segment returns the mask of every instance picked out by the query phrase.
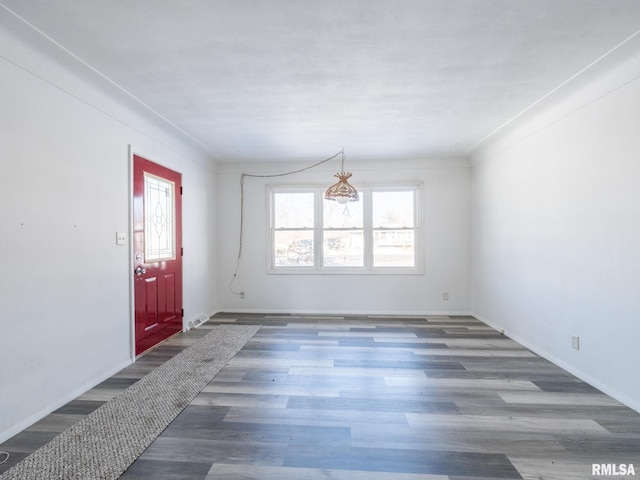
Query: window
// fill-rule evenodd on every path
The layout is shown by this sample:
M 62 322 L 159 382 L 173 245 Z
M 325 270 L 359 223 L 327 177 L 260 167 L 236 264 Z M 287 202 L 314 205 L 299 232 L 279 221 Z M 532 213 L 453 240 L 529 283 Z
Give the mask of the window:
M 175 259 L 175 210 L 175 183 L 144 171 L 144 220 L 145 224 L 144 233 L 144 242 L 145 262 L 148 263 Z
M 345 204 L 341 204 L 322 198 L 323 221 L 322 230 L 322 242 L 323 248 L 322 265 L 326 267 L 364 267 L 364 239 L 363 204 L 362 200 Z
M 282 192 L 273 194 L 273 241 L 274 267 L 291 266 L 313 266 L 315 261 L 314 248 L 314 192 Z
M 415 267 L 415 246 L 414 191 L 372 191 L 372 198 L 373 266 L 378 267 Z
M 359 188 L 360 201 L 343 204 L 323 199 L 324 187 L 292 187 L 270 186 L 271 228 L 271 264 L 273 272 L 344 273 L 388 272 L 395 271 L 402 273 L 419 271 L 417 258 L 419 234 L 417 209 L 419 189 L 417 185 L 397 186 L 369 186 Z

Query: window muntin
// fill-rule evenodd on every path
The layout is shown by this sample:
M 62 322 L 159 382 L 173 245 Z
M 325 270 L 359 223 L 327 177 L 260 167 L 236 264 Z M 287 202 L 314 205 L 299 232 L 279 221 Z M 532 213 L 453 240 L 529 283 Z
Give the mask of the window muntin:
M 269 186 L 271 210 L 271 265 L 274 272 L 291 273 L 297 272 L 372 273 L 378 272 L 419 273 L 418 244 L 419 237 L 418 208 L 418 185 L 403 185 L 399 186 L 367 186 L 359 188 L 360 201 L 343 204 L 323 199 L 324 187 L 289 187 Z

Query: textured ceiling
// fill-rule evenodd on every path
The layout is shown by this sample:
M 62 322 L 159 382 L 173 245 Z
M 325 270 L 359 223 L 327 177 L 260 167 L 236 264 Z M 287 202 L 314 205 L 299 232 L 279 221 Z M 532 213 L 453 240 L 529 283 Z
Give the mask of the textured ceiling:
M 2 0 L 0 14 L 28 24 L 82 60 L 201 144 L 214 159 L 227 161 L 302 160 L 325 158 L 344 146 L 348 158 L 381 158 L 459 156 L 590 65 L 580 76 L 597 71 L 599 58 L 615 59 L 617 45 L 635 42 L 637 37 L 630 39 L 640 28 L 640 2 L 636 0 L 263 0 Z M 571 81 L 554 95 L 572 87 Z

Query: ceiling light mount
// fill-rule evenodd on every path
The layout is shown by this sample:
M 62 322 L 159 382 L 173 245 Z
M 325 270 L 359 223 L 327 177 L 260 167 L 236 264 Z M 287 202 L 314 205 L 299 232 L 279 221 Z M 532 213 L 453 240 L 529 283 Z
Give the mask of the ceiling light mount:
M 341 154 L 342 159 L 341 168 L 341 172 L 333 175 L 339 179 L 338 183 L 331 186 L 326 190 L 324 197 L 326 200 L 336 201 L 341 204 L 345 204 L 349 202 L 354 202 L 359 200 L 359 195 L 357 190 L 353 186 L 349 184 L 348 179 L 352 176 L 351 172 L 344 172 L 344 162 L 345 158 L 344 153 L 344 149 L 342 149 Z

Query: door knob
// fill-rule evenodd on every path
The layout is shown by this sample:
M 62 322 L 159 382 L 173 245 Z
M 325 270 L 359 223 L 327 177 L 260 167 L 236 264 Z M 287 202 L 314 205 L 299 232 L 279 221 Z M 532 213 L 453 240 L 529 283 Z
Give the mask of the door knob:
M 140 266 L 135 269 L 135 274 L 139 276 L 146 273 L 146 269 Z

